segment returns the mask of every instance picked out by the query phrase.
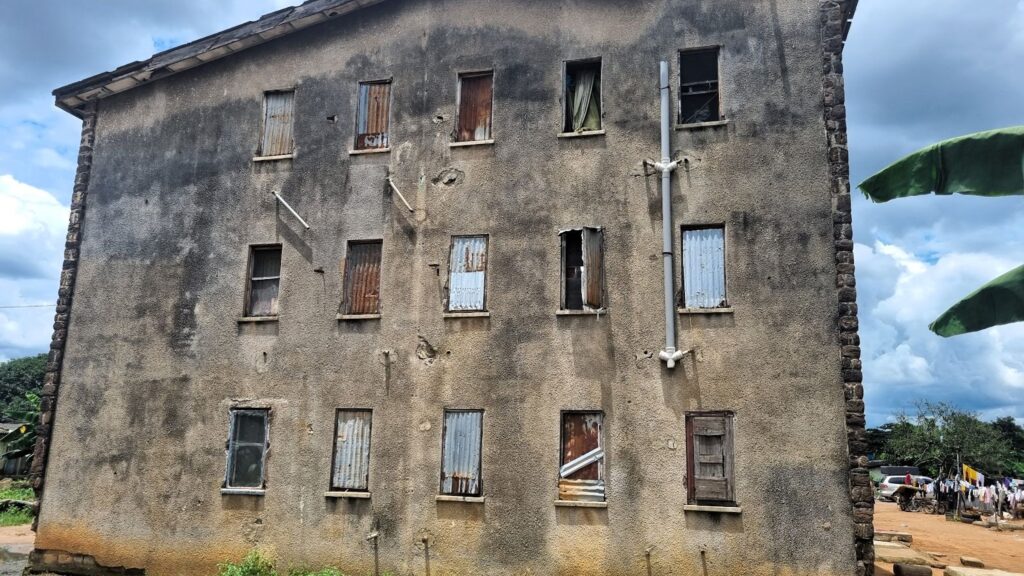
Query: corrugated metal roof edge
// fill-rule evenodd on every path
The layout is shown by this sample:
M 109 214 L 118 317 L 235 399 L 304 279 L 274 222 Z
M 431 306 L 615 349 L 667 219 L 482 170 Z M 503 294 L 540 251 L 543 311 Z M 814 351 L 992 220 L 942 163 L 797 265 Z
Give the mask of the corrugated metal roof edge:
M 281 9 L 264 15 L 259 18 L 156 54 L 146 60 L 133 62 L 61 87 L 52 91 L 58 107 L 78 117 L 83 117 L 83 105 L 204 64 L 243 50 L 378 3 L 385 0 L 308 0 L 297 6 Z

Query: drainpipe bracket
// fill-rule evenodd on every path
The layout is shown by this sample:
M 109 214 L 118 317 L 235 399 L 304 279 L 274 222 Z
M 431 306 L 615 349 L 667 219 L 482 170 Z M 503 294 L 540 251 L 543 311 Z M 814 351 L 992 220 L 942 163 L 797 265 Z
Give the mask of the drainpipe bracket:
M 659 359 L 666 362 L 666 367 L 671 369 L 675 367 L 676 363 L 680 361 L 685 355 L 689 354 L 693 350 L 689 349 L 684 351 L 682 350 L 677 350 L 673 348 L 667 348 L 659 353 Z
M 674 161 L 668 162 L 665 161 L 659 162 L 653 162 L 653 167 L 657 170 L 663 173 L 669 173 L 673 171 L 677 168 L 679 164 L 678 160 Z

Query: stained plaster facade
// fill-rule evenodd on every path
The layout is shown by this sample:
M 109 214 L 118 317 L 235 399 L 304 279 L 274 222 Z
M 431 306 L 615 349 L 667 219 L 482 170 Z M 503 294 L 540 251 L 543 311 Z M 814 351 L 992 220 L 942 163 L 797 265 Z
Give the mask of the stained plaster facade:
M 34 567 L 101 572 L 124 566 L 156 574 L 204 573 L 258 545 L 289 565 L 334 565 L 363 574 L 378 561 L 382 570 L 400 574 L 854 574 L 868 572 L 870 525 L 858 496 L 858 385 L 852 256 L 841 255 L 849 227 L 844 125 L 837 124 L 836 91 L 846 2 L 660 0 L 633 4 L 392 0 L 85 106 L 82 149 L 46 395 L 36 483 L 42 494 Z M 673 155 L 687 161 L 672 183 L 676 245 L 679 225 L 725 224 L 730 313 L 680 315 L 679 348 L 695 350 L 673 371 L 657 361 L 663 330 L 659 179 L 642 162 L 659 154 L 657 61 L 671 61 L 674 98 L 678 89 L 679 49 L 719 45 L 723 125 L 673 132 Z M 686 511 L 684 415 L 697 409 L 735 412 L 736 514 Z M 556 507 L 561 410 L 603 410 L 608 504 L 603 508 Z M 605 228 L 608 309 L 600 315 L 559 316 L 560 230 L 590 225 Z M 483 408 L 483 502 L 437 502 L 442 413 L 444 408 Z M 258 405 L 272 409 L 265 496 L 222 495 L 229 408 Z M 373 408 L 370 499 L 327 499 L 336 408 Z M 452 234 L 488 234 L 488 318 L 444 318 L 445 273 Z M 379 321 L 337 321 L 346 242 L 383 239 L 382 311 Z M 560 140 L 563 61 L 602 57 L 604 135 Z M 459 71 L 494 69 L 494 145 L 450 148 Z M 249 245 L 282 244 L 281 318 L 270 323 L 241 323 Z M 390 153 L 350 156 L 358 81 L 393 78 Z M 295 158 L 278 162 L 254 163 L 264 90 L 295 87 Z M 311 226 L 307 231 L 273 199 L 278 190 Z M 388 174 L 415 208 L 411 214 L 385 186 Z

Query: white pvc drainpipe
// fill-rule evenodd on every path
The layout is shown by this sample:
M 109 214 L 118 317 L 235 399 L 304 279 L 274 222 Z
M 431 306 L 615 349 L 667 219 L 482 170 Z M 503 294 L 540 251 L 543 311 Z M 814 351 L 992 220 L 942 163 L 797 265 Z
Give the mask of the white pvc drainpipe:
M 674 292 L 674 257 L 672 235 L 671 174 L 679 163 L 671 160 L 670 127 L 671 117 L 669 71 L 668 62 L 662 61 L 660 65 L 661 121 L 661 161 L 654 164 L 654 167 L 662 173 L 663 250 L 664 272 L 665 331 L 665 349 L 659 353 L 659 358 L 666 363 L 667 368 L 674 368 L 677 362 L 682 359 L 686 352 L 676 350 L 676 338 Z
M 278 192 L 274 192 L 273 194 L 277 201 L 281 203 L 304 227 L 307 231 L 310 227 L 302 217 L 280 196 Z

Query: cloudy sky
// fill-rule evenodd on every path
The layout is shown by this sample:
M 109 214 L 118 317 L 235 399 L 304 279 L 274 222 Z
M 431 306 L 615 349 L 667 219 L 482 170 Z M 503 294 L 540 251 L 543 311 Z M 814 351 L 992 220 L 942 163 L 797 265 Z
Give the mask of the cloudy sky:
M 47 350 L 53 307 L 11 307 L 53 304 L 55 297 L 80 128 L 78 121 L 52 106 L 51 89 L 236 24 L 291 3 L 286 0 L 6 0 L 7 13 L 18 17 L 0 20 L 0 131 L 0 144 L 0 361 Z M 907 199 L 877 206 L 858 197 L 854 205 L 858 283 L 869 424 L 878 426 L 919 399 L 946 400 L 989 417 L 1011 415 L 1024 422 L 1024 324 L 943 340 L 927 331 L 927 324 L 957 299 L 993 277 L 1024 262 L 1024 197 L 997 199 L 957 197 Z M 1024 124 L 1024 0 L 861 0 L 846 54 L 846 77 L 853 181 L 859 182 L 896 158 L 937 140 L 984 129 Z

